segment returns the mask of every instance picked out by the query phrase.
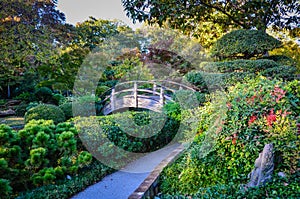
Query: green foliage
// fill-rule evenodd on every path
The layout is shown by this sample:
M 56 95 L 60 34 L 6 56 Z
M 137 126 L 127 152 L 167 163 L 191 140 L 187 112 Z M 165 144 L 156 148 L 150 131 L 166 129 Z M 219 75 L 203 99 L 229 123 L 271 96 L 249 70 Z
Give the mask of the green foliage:
M 281 46 L 281 42 L 266 33 L 262 31 L 252 30 L 245 30 L 236 30 L 229 33 L 223 36 L 219 39 L 217 41 L 212 47 L 210 52 L 212 56 L 216 56 L 220 58 L 244 58 L 248 59 L 255 56 L 262 56 L 270 50 L 272 50 Z
M 272 182 L 267 183 L 265 186 L 250 188 L 246 190 L 242 187 L 231 183 L 224 185 L 218 185 L 212 186 L 205 188 L 201 188 L 194 194 L 190 194 L 189 196 L 181 195 L 176 195 L 164 194 L 159 197 L 162 199 L 169 199 L 174 198 L 187 199 L 191 199 L 191 198 L 195 199 L 216 198 L 227 198 L 231 199 L 240 198 L 293 198 L 298 199 L 300 186 L 299 185 L 299 171 L 298 174 L 295 174 L 290 177 L 291 178 L 285 179 L 275 176 Z
M 279 65 L 284 66 L 291 66 L 295 67 L 296 66 L 296 62 L 291 58 L 287 56 L 283 55 L 270 55 L 272 56 L 267 56 L 262 58 L 272 60 L 278 63 Z
M 277 79 L 290 80 L 296 79 L 296 76 L 297 68 L 296 68 L 293 66 L 278 66 L 280 67 L 275 67 L 267 69 L 261 72 L 261 75 L 268 77 L 277 78 Z
M 64 23 L 65 19 L 64 14 L 60 12 L 56 9 L 57 1 L 23 1 L 15 0 L 11 1 L 5 0 L 1 2 L 1 10 L 0 33 L 1 47 L 0 45 L 1 55 L 1 60 L 3 60 L 0 65 L 0 84 L 6 97 L 11 97 L 12 92 L 18 94 L 32 88 L 40 78 L 37 72 L 39 68 L 53 62 L 54 56 L 58 54 L 56 47 L 64 43 L 68 42 L 68 29 L 71 27 Z M 51 70 L 48 66 L 48 71 L 52 71 Z M 33 76 L 36 78 L 27 78 Z
M 22 101 L 27 103 L 31 102 L 36 101 L 36 99 L 35 95 L 32 95 L 34 94 L 29 92 L 26 92 L 22 93 L 19 95 L 14 98 L 18 100 L 22 100 Z
M 47 87 L 42 87 L 38 88 L 35 92 L 35 95 L 38 100 L 44 103 L 45 103 L 49 102 L 52 98 L 52 96 L 53 94 L 51 89 Z
M 53 121 L 37 120 L 32 120 L 21 130 L 17 132 L 12 130 L 10 127 L 4 125 L 0 125 L 0 141 L 1 145 L 0 150 L 0 171 L 1 177 L 9 182 L 14 194 L 20 191 L 23 191 L 44 185 L 55 184 L 66 178 L 66 175 L 75 175 L 79 170 L 84 168 L 90 164 L 92 160 L 92 156 L 88 152 L 84 151 L 82 144 L 78 136 L 78 132 L 71 123 L 62 123 L 55 125 Z M 1 196 L 7 194 L 11 189 L 5 188 L 5 190 L 1 190 Z
M 274 61 L 265 59 L 251 60 L 245 60 L 241 59 L 243 60 L 226 61 L 222 62 L 204 62 L 200 64 L 200 69 L 207 72 L 223 73 L 242 72 L 246 72 L 257 73 L 270 68 L 278 67 L 280 65 Z
M 51 184 L 43 186 L 27 192 L 21 193 L 16 199 L 38 199 L 42 198 L 49 199 L 66 199 L 71 197 L 83 190 L 89 185 L 91 185 L 99 181 L 104 177 L 114 171 L 110 168 L 97 161 L 94 160 L 89 166 L 82 170 L 78 175 L 73 177 L 69 180 L 65 180 L 60 184 Z M 55 170 L 54 168 L 54 172 L 56 172 Z
M 210 195 L 212 197 L 219 193 L 232 194 L 232 189 L 225 189 L 221 187 L 231 183 L 236 187 L 239 185 L 248 183 L 247 175 L 254 167 L 254 162 L 266 143 L 273 143 L 275 147 L 275 174 L 281 171 L 285 172 L 288 177 L 294 176 L 299 169 L 299 155 L 300 143 L 296 125 L 299 114 L 299 96 L 298 91 L 291 91 L 299 86 L 299 81 L 295 80 L 291 83 L 286 83 L 276 80 L 270 80 L 263 78 L 257 78 L 246 83 L 237 83 L 237 85 L 229 89 L 223 108 L 219 104 L 220 100 L 207 103 L 206 106 L 194 110 L 190 116 L 186 115 L 182 118 L 189 120 L 196 117 L 200 118 L 199 126 L 195 128 L 198 133 L 191 147 L 183 156 L 170 166 L 164 169 L 161 180 L 161 188 L 163 193 L 186 195 L 193 195 L 199 192 L 201 193 L 208 192 L 210 187 L 219 186 L 211 190 Z M 276 180 L 274 185 L 278 191 L 285 189 L 280 182 Z M 294 195 L 297 187 L 295 183 L 291 183 L 291 189 L 285 187 Z M 261 196 L 266 193 L 262 191 L 258 191 L 257 195 Z M 226 113 L 217 112 L 225 107 Z M 273 194 L 276 196 L 279 192 Z
M 65 103 L 59 106 L 59 107 L 64 113 L 66 120 L 67 120 L 73 117 L 72 104 L 72 102 L 69 102 Z
M 252 78 L 258 75 L 262 75 L 271 78 L 276 78 L 281 79 L 286 81 L 296 79 L 296 68 L 293 66 L 283 66 L 272 60 L 264 59 L 260 59 L 256 60 L 239 60 L 219 62 L 204 62 L 200 64 L 199 71 L 192 71 L 186 74 L 184 77 L 185 80 L 199 88 L 203 92 L 213 91 L 218 88 L 222 88 L 225 89 L 230 86 L 234 85 L 238 82 L 244 82 L 248 78 Z
M 235 1 L 226 1 L 226 3 L 221 3 L 218 1 L 180 1 L 180 2 L 173 0 L 154 0 L 146 3 L 141 0 L 122 0 L 122 3 L 127 15 L 135 21 L 146 21 L 152 24 L 157 23 L 161 25 L 165 22 L 167 22 L 174 28 L 178 28 L 182 30 L 189 29 L 195 30 L 202 22 L 210 22 L 214 24 L 226 26 L 232 25 L 236 27 L 248 29 L 255 28 L 259 30 L 265 30 L 270 24 L 277 29 L 283 29 L 285 28 L 290 29 L 294 28 L 294 24 L 297 24 L 299 20 L 299 5 L 296 0 L 290 1 L 275 0 L 267 1 L 246 1 L 242 3 L 238 3 Z
M 41 119 L 48 120 L 53 120 L 55 124 L 57 124 L 65 121 L 65 117 L 64 113 L 58 106 L 47 104 L 41 104 L 39 105 L 34 107 L 28 110 L 25 115 L 25 123 L 27 123 L 31 120 L 37 120 Z
M 2 197 L 9 197 L 12 192 L 12 189 L 10 185 L 9 180 L 4 179 L 0 179 L 0 192 L 2 195 Z
M 126 112 L 107 116 L 79 118 L 80 117 L 74 119 L 75 124 L 81 133 L 80 136 L 82 140 L 90 151 L 92 151 L 94 156 L 110 163 L 110 164 L 120 168 L 126 164 L 133 160 L 132 153 L 128 158 L 128 153 L 118 152 L 112 146 L 116 146 L 117 150 L 121 149 L 130 152 L 141 153 L 154 151 L 164 146 L 170 142 L 176 134 L 179 126 L 179 121 L 174 120 L 173 118 L 168 118 L 165 114 L 150 112 Z

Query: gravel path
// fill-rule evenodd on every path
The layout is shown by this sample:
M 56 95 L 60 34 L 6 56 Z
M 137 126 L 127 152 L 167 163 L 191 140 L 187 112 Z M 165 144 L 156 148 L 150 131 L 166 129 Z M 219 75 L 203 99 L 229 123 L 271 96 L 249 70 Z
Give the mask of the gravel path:
M 89 187 L 83 191 L 71 198 L 73 199 L 127 199 L 130 194 L 134 192 L 136 188 L 140 185 L 153 169 L 165 158 L 175 149 L 179 146 L 179 144 L 175 144 L 148 154 L 141 158 L 126 166 L 123 170 L 119 171 L 107 176 L 97 183 Z

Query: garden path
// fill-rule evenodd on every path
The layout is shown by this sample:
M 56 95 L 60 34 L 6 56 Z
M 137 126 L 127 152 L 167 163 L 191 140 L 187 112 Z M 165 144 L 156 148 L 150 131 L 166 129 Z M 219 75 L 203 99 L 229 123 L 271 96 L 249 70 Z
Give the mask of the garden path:
M 71 198 L 74 199 L 127 199 L 144 180 L 157 165 L 171 153 L 171 152 L 181 145 L 179 144 L 174 144 L 148 154 L 142 157 L 126 166 L 123 170 L 118 171 L 105 177 L 99 182 L 89 187 L 83 191 Z

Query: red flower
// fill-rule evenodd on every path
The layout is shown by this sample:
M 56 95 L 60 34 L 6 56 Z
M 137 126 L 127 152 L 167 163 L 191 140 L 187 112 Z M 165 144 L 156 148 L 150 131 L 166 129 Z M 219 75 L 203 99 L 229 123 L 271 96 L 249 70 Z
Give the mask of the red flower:
M 254 115 L 252 115 L 249 120 L 248 122 L 248 126 L 249 126 L 256 121 L 257 117 Z
M 280 102 L 278 101 L 281 99 L 285 96 L 286 92 L 286 91 L 283 90 L 277 86 L 275 86 L 273 92 L 272 90 L 271 95 L 276 97 L 276 102 Z
M 272 123 L 276 121 L 276 115 L 274 113 L 274 109 L 271 109 L 270 113 L 268 113 L 270 114 L 266 116 L 267 121 L 267 125 L 270 126 L 272 126 Z

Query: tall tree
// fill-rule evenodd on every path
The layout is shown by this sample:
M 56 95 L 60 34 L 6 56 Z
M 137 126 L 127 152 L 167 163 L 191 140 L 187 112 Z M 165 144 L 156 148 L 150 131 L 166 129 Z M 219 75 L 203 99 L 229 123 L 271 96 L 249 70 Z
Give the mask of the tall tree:
M 263 0 L 259 1 L 255 0 L 216 0 L 152 0 L 144 1 L 142 0 L 122 0 L 122 3 L 128 16 L 132 18 L 134 22 L 137 21 L 147 21 L 151 23 L 157 23 L 161 24 L 167 20 L 174 28 L 185 29 L 188 21 L 190 21 L 189 26 L 196 27 L 198 23 L 209 21 L 218 24 L 227 25 L 232 25 L 239 28 L 249 29 L 254 28 L 265 31 L 268 26 L 272 26 L 275 28 L 280 29 L 284 28 L 291 29 L 299 24 L 300 18 L 300 5 L 299 0 Z M 220 14 L 216 17 L 216 13 Z
M 0 49 L 1 53 L 0 58 L 0 79 L 2 92 L 7 93 L 7 97 L 10 97 L 11 87 L 15 87 L 19 84 L 23 77 L 24 73 L 36 72 L 38 67 L 42 65 L 50 65 L 52 58 L 57 52 L 57 47 L 62 45 L 71 36 L 68 31 L 70 26 L 66 25 L 64 14 L 56 10 L 57 0 L 43 0 L 39 1 L 29 0 L 2 0 L 0 3 Z

